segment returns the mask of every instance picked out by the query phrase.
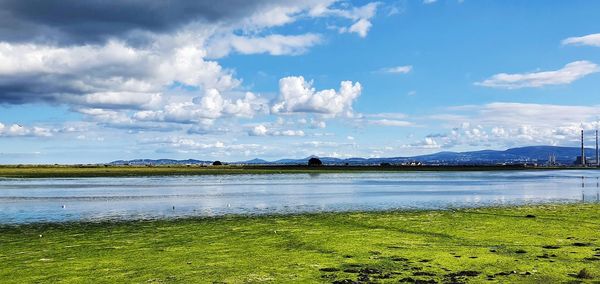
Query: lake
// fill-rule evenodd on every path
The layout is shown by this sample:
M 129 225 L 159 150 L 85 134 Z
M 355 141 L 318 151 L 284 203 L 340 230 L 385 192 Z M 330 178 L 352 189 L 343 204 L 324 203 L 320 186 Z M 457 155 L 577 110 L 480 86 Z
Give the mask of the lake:
M 433 172 L 375 173 L 319 174 L 236 175 L 103 178 L 0 179 L 0 224 L 13 224 L 38 222 L 91 221 L 168 218 L 196 216 L 217 216 L 227 214 L 253 214 L 372 210 L 413 209 L 438 209 L 500 205 L 535 204 L 553 202 L 597 202 L 600 197 L 600 171 L 583 170 L 550 171 Z

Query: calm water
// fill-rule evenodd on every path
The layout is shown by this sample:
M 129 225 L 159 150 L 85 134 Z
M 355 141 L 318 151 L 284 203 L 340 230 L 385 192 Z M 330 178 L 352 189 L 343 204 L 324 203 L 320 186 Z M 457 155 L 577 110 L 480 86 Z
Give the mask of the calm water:
M 134 219 L 167 218 L 190 216 L 211 216 L 227 214 L 250 214 L 366 210 L 409 209 L 431 209 L 510 204 L 524 204 L 554 202 L 596 202 L 600 194 L 600 171 L 509 171 L 503 172 L 438 172 L 333 174 L 255 175 L 115 178 L 0 179 L 0 223 L 56 222 L 78 220 Z

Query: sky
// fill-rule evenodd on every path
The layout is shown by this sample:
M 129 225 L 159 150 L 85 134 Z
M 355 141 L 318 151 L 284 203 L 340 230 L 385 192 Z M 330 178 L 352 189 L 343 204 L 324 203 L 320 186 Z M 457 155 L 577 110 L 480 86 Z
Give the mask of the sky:
M 102 163 L 120 159 L 159 158 L 240 161 L 254 159 L 303 158 L 312 155 L 323 157 L 387 157 L 410 156 L 443 151 L 464 151 L 538 145 L 577 146 L 581 128 L 592 134 L 600 124 L 600 1 L 432 0 L 368 1 L 325 0 L 204 1 L 0 0 L 0 164 L 39 163 Z M 588 136 L 587 143 L 593 144 L 593 135 Z

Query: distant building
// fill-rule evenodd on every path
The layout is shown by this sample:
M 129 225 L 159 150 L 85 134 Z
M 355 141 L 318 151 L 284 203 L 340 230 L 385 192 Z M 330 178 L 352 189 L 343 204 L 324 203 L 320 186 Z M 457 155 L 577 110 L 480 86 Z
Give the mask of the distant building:
M 548 159 L 547 166 L 557 166 L 558 164 L 556 160 L 556 156 L 555 154 L 551 154 Z
M 597 163 L 596 159 L 592 158 L 585 158 L 585 162 L 583 162 L 581 156 L 577 156 L 577 157 L 573 164 L 575 165 L 584 166 L 592 166 L 592 167 L 597 165 Z

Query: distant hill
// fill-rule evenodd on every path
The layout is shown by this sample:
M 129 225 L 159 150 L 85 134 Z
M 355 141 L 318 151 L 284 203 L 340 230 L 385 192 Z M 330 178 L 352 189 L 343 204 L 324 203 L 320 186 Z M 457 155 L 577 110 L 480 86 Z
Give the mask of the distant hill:
M 546 163 L 550 155 L 554 155 L 558 163 L 566 165 L 571 165 L 580 154 L 580 148 L 576 147 L 536 146 L 530 146 L 528 147 L 513 148 L 506 150 L 489 150 L 462 152 L 442 152 L 426 155 L 407 157 L 369 158 L 359 158 L 361 157 L 343 159 L 330 157 L 319 157 L 324 164 L 337 165 L 375 165 L 383 163 L 398 164 L 414 162 L 419 162 L 425 164 L 466 165 L 509 164 L 536 163 Z M 267 162 L 263 164 L 284 164 L 288 165 L 299 164 L 306 164 L 308 160 L 313 156 L 300 159 L 282 159 L 271 162 Z M 595 150 L 590 148 L 586 148 L 586 157 L 595 158 Z
M 237 162 L 234 164 L 247 164 L 251 165 L 256 164 L 254 165 L 259 165 L 274 164 L 271 162 L 269 162 L 265 160 L 256 158 L 256 159 L 249 160 L 247 161 Z
M 580 148 L 576 147 L 540 146 L 525 147 L 513 148 L 501 151 L 493 150 L 489 150 L 462 152 L 440 152 L 432 154 L 409 157 L 369 158 L 359 158 L 361 157 L 343 159 L 331 157 L 318 157 L 324 164 L 331 165 L 378 165 L 382 163 L 401 164 L 416 162 L 425 164 L 458 165 L 482 165 L 535 163 L 542 164 L 547 162 L 550 155 L 554 155 L 558 164 L 571 165 L 580 154 Z M 112 165 L 199 165 L 211 164 L 212 161 L 195 160 L 193 159 L 183 160 L 161 159 L 156 160 L 146 159 L 136 159 L 127 161 L 121 160 L 108 163 Z M 315 156 L 312 156 L 300 159 L 282 159 L 274 161 L 268 161 L 261 159 L 254 159 L 246 161 L 233 162 L 230 164 L 245 165 L 290 165 L 307 164 L 308 160 Z M 585 148 L 586 156 L 595 160 L 595 150 L 590 148 Z
M 568 165 L 572 164 L 580 154 L 581 149 L 577 147 L 536 146 L 531 146 L 527 147 L 513 148 L 502 151 L 489 150 L 466 152 L 442 152 L 434 154 L 413 157 L 414 160 L 426 163 L 457 164 L 486 164 L 509 163 L 544 163 L 548 161 L 550 155 L 554 155 L 558 163 Z M 585 152 L 587 157 L 595 157 L 595 149 L 586 148 Z

